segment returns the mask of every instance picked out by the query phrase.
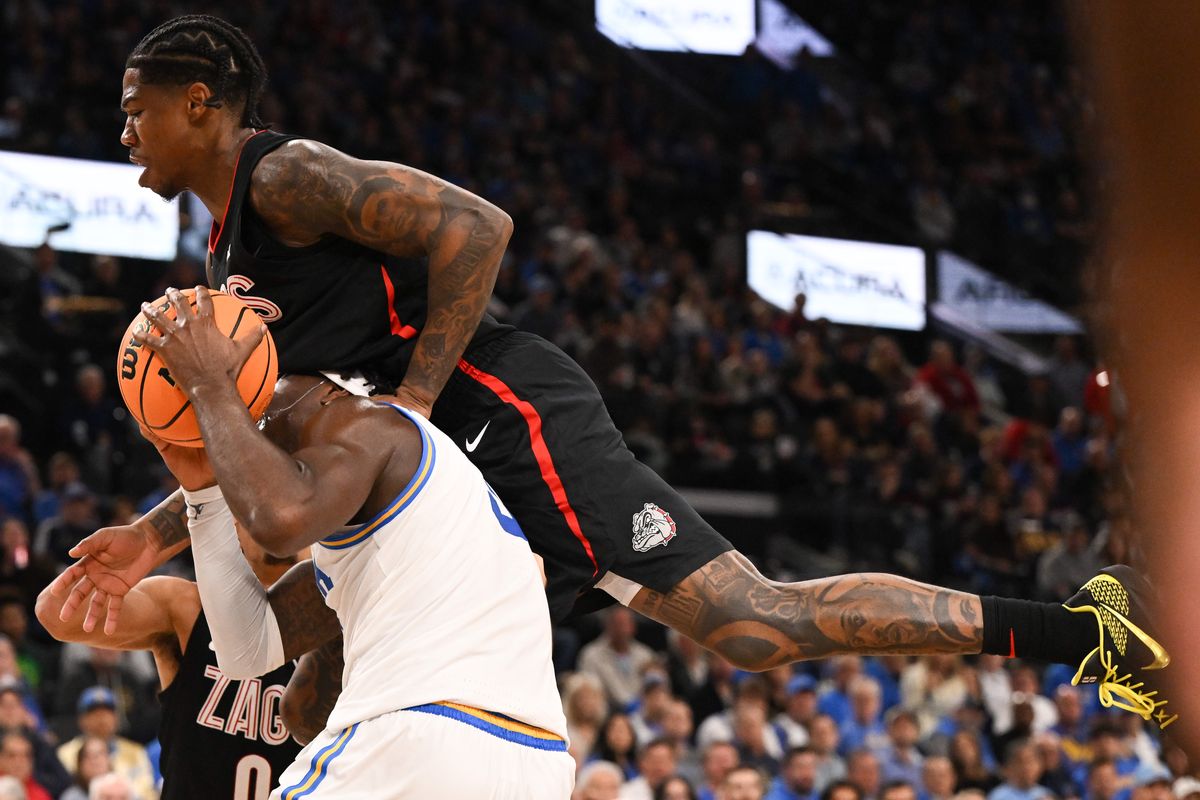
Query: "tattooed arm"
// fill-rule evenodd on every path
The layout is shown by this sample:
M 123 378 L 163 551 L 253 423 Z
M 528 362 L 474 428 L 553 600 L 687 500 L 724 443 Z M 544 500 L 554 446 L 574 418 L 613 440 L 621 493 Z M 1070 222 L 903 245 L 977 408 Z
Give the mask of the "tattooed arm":
M 263 158 L 252 176 L 250 195 L 252 206 L 275 236 L 290 246 L 304 246 L 330 233 L 394 255 L 429 257 L 428 315 L 398 394 L 427 415 L 477 328 L 493 288 L 501 258 L 512 231 L 512 221 L 503 211 L 477 196 L 426 173 L 394 163 L 357 160 L 318 142 L 303 140 L 287 143 Z
M 148 534 L 147 545 L 156 552 L 156 568 L 187 548 L 189 542 L 189 537 L 186 514 L 186 507 L 181 490 L 177 490 L 134 524 L 141 526 Z
M 343 656 L 343 641 L 341 635 L 300 658 L 295 671 L 285 690 L 281 705 L 281 714 L 285 724 L 296 740 L 306 745 L 325 728 L 329 716 L 342 690 Z
M 895 575 L 862 573 L 789 584 L 768 581 L 741 553 L 729 552 L 712 560 L 665 594 L 642 588 L 629 607 L 679 631 L 743 669 L 763 670 L 796 661 L 849 653 L 925 654 L 930 653 L 980 653 L 982 646 L 982 615 L 979 597 L 915 582 Z

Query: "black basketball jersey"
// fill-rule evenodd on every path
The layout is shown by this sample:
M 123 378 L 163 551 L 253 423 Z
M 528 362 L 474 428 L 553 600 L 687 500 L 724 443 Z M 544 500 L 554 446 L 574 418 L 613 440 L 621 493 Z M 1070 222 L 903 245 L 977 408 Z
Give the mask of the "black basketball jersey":
M 279 713 L 284 690 L 296 666 L 291 662 L 260 678 L 238 681 L 229 679 L 219 669 L 205 615 L 201 612 L 192 630 L 176 676 L 169 687 L 160 693 L 162 716 L 159 736 L 161 745 L 162 800 L 265 800 L 285 769 L 292 763 L 302 746 L 290 737 Z
M 214 222 L 209 236 L 210 285 L 238 296 L 264 318 L 278 347 L 281 372 L 358 371 L 399 384 L 427 314 L 428 259 L 406 259 L 380 252 L 336 236 L 327 236 L 311 246 L 296 248 L 283 246 L 271 237 L 249 203 L 250 176 L 262 157 L 286 142 L 299 137 L 263 130 L 249 137 L 239 155 L 224 218 Z M 511 328 L 486 315 L 471 344 L 476 345 Z

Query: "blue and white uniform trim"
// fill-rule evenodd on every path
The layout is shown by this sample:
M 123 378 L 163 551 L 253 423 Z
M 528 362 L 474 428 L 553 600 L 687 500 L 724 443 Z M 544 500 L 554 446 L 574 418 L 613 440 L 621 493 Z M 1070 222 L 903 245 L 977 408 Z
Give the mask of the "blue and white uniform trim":
M 438 702 L 409 707 L 403 710 L 430 714 L 445 717 L 464 723 L 484 732 L 509 742 L 541 750 L 560 752 L 567 752 L 567 743 L 562 737 L 540 728 L 513 719 L 504 715 L 450 702 Z
M 320 545 L 328 549 L 344 549 L 362 542 L 391 521 L 408 507 L 428 482 L 436 462 L 436 451 L 433 441 L 422 425 L 413 418 L 413 414 L 399 406 L 389 403 L 385 403 L 413 421 L 419 431 L 422 449 L 420 462 L 408 484 L 392 502 L 366 523 L 333 534 L 319 541 Z
M 353 737 L 358 727 L 358 723 L 343 730 L 334 740 L 314 754 L 307 772 L 299 782 L 281 791 L 281 800 L 297 800 L 310 795 L 317 789 L 328 773 L 330 763 L 345 750 L 346 746 Z

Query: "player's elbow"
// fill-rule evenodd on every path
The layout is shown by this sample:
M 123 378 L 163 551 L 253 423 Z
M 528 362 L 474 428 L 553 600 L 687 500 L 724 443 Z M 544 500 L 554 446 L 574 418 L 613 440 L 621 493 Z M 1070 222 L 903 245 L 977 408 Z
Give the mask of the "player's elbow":
M 240 641 L 235 645 L 230 645 L 215 633 L 213 644 L 217 659 L 217 666 L 222 673 L 232 680 L 248 680 L 260 677 L 283 665 L 283 659 L 272 659 L 268 651 L 245 641 Z
M 498 222 L 501 232 L 501 239 L 505 246 L 511 238 L 515 227 L 511 216 L 502 210 L 495 208 L 498 215 Z
M 306 522 L 306 516 L 293 508 L 276 508 L 255 512 L 244 526 L 247 534 L 270 555 L 277 558 L 288 558 L 312 543 Z
M 235 681 L 248 680 L 259 677 L 265 673 L 265 671 L 252 668 L 240 661 L 235 660 L 223 659 L 218 651 L 217 664 L 219 669 L 222 674 L 230 679 Z
M 514 224 L 511 216 L 498 207 L 483 200 L 474 211 L 478 219 L 478 225 L 488 232 L 490 238 L 494 240 L 496 248 L 502 252 L 507 245 L 514 230 Z

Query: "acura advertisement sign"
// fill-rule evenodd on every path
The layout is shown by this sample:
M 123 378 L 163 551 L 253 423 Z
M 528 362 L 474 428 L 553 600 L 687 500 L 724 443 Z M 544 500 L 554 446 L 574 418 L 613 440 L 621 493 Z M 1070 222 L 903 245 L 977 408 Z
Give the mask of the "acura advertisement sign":
M 926 325 L 925 254 L 920 248 L 863 241 L 757 231 L 751 231 L 747 238 L 747 277 L 750 287 L 764 299 L 785 310 L 793 309 L 796 295 L 806 294 L 806 315 L 811 319 L 826 318 L 835 323 L 920 331 Z
M 0 152 L 0 243 L 16 247 L 36 247 L 45 240 L 47 228 L 69 222 L 69 229 L 54 235 L 53 245 L 60 250 L 160 260 L 174 259 L 179 237 L 179 209 L 177 201 L 166 202 L 152 192 L 139 186 L 137 181 L 142 169 L 136 165 L 4 152 Z

